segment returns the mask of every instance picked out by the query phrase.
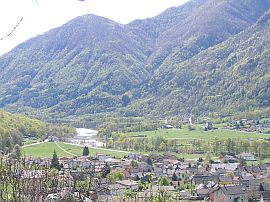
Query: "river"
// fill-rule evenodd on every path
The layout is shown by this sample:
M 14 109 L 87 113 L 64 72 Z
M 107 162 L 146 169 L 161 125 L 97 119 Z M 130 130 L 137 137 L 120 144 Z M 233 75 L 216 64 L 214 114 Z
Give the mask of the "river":
M 76 128 L 77 135 L 71 139 L 70 140 L 71 143 L 76 144 L 82 145 L 90 147 L 101 147 L 105 144 L 104 143 L 98 140 L 97 137 L 98 131 L 96 130 L 84 128 Z

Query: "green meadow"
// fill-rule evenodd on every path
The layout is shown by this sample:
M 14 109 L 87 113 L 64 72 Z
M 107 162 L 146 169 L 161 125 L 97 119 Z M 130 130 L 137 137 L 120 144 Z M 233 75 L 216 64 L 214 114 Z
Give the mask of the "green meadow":
M 182 129 L 160 129 L 153 131 L 132 132 L 126 133 L 130 136 L 133 136 L 144 135 L 148 137 L 162 136 L 168 139 L 178 139 L 189 140 L 196 139 L 211 140 L 216 138 L 219 139 L 229 139 L 227 138 L 235 139 L 233 138 L 242 139 L 246 139 L 251 138 L 255 139 L 268 138 L 270 135 L 261 134 L 257 133 L 252 133 L 244 132 L 233 130 L 218 129 L 216 130 L 206 131 L 201 127 L 196 127 L 195 130 L 190 130 L 186 127 Z
M 179 129 L 159 129 L 154 131 L 150 131 L 134 132 L 127 133 L 127 135 L 132 136 L 138 136 L 143 135 L 149 137 L 161 136 L 170 139 L 175 139 L 179 141 L 187 141 L 195 139 L 209 140 L 210 141 L 214 139 L 224 139 L 224 140 L 229 138 L 234 139 L 234 138 L 241 139 L 246 139 L 251 138 L 256 139 L 267 138 L 270 136 L 264 134 L 243 132 L 232 130 L 228 130 L 220 129 L 208 131 L 204 131 L 202 127 L 197 126 L 194 130 L 190 130 L 186 127 Z M 61 157 L 82 156 L 83 146 L 78 145 L 74 145 L 68 144 L 61 142 L 53 143 L 55 142 L 46 142 L 40 144 L 27 146 L 23 148 L 23 155 L 27 156 L 38 157 L 52 157 L 54 150 L 57 152 L 58 157 Z M 93 157 L 96 153 L 101 153 L 109 155 L 113 157 L 121 158 L 127 155 L 127 151 L 112 150 L 103 148 L 89 148 L 90 153 Z M 186 159 L 197 159 L 200 157 L 204 157 L 204 155 L 198 154 L 176 154 L 176 156 L 180 158 L 184 157 Z M 129 151 L 132 152 L 137 152 L 135 151 Z M 151 154 L 149 153 L 144 153 L 145 154 Z
M 41 157 L 52 157 L 54 150 L 55 150 L 59 158 L 60 157 L 70 157 L 74 156 L 72 154 L 79 156 L 81 156 L 83 151 L 83 146 L 80 146 L 68 144 L 61 142 L 56 142 L 58 143 L 52 142 L 46 142 L 41 144 L 33 145 L 22 148 L 22 154 L 26 156 L 27 157 L 36 157 L 34 158 Z M 109 150 L 101 148 L 89 148 L 90 154 L 90 155 L 94 155 L 97 153 L 101 153 L 109 155 L 113 157 L 113 156 L 121 158 L 128 154 L 125 151 Z M 66 151 L 64 151 L 58 147 L 57 144 L 62 148 Z
M 74 156 L 68 153 L 71 153 L 75 155 L 80 156 L 81 156 L 83 151 L 83 146 L 81 146 L 73 145 L 61 142 L 56 142 L 58 143 L 52 142 L 45 142 L 47 143 L 43 143 L 22 148 L 23 155 L 27 157 L 36 157 L 34 158 L 42 157 L 52 157 L 54 150 L 55 150 L 59 158 L 60 157 L 71 157 Z M 118 158 L 122 158 L 128 154 L 130 152 L 124 151 L 113 150 L 102 148 L 89 148 L 90 155 L 96 155 L 96 153 L 102 153 L 114 157 Z M 196 154 L 176 154 L 176 156 L 180 158 L 191 159 L 197 159 L 200 157 L 204 157 L 204 155 Z M 161 154 L 163 153 L 155 152 L 144 152 L 140 154 Z M 64 151 L 58 147 L 57 144 L 62 148 L 66 151 Z M 137 153 L 139 152 L 133 151 L 129 151 L 132 152 Z
M 46 143 L 36 144 L 38 145 L 33 145 L 22 148 L 22 154 L 26 156 L 27 157 L 31 156 L 34 157 L 52 157 L 54 150 L 55 150 L 59 158 L 60 157 L 68 157 L 73 156 L 69 154 L 60 149 L 54 142 L 44 142 Z M 80 148 L 82 153 L 82 148 L 77 146 L 73 146 L 75 151 L 76 147 L 77 149 Z
M 104 154 L 121 158 L 125 156 L 129 152 L 124 151 L 120 151 L 107 149 L 103 148 L 92 148 L 90 147 L 89 149 L 90 155 L 96 155 L 96 153 L 100 153 Z M 62 148 L 68 151 L 77 155 L 82 155 L 83 147 L 84 146 L 77 146 L 64 143 L 60 143 L 62 142 L 58 143 Z

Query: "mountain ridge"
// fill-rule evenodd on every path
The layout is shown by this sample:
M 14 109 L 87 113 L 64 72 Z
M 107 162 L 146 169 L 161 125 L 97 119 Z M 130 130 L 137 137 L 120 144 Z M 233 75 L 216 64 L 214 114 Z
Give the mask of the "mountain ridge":
M 166 80 L 166 75 L 161 75 L 163 83 L 158 89 L 164 89 L 167 84 L 175 89 L 170 89 L 167 93 L 159 92 L 146 98 L 151 104 L 156 102 L 152 101 L 158 99 L 156 95 L 161 94 L 164 103 L 153 104 L 156 114 L 161 113 L 168 115 L 166 108 L 176 108 L 168 111 L 174 114 L 187 112 L 197 114 L 200 110 L 215 112 L 220 106 L 224 107 L 225 114 L 230 114 L 236 111 L 242 111 L 260 108 L 263 109 L 269 107 L 270 87 L 269 61 L 266 56 L 270 53 L 269 44 L 269 29 L 267 24 L 261 24 L 259 19 L 256 24 L 222 43 L 203 51 L 189 60 L 182 63 L 177 64 L 172 74 L 176 77 Z M 194 92 L 192 88 L 200 86 L 202 89 L 211 88 L 207 95 L 201 95 L 208 92 L 198 90 Z M 270 20 L 269 11 L 261 18 L 267 21 Z M 142 102 L 135 103 L 146 109 L 147 103 L 142 100 Z M 177 104 L 171 104 L 169 100 L 179 100 Z M 205 88 L 202 82 L 209 82 Z M 181 105 L 187 109 L 181 111 Z M 198 109 L 200 105 L 207 109 Z M 127 110 L 128 114 L 136 113 Z M 248 51 L 249 54 L 246 56 L 244 51 Z M 188 103 L 193 107 L 191 109 L 186 103 Z M 238 85 L 231 85 L 232 81 Z M 144 94 L 151 94 L 150 90 Z M 226 92 L 221 95 L 220 92 Z M 196 96 L 192 96 L 195 92 Z M 218 82 L 222 83 L 219 86 Z M 226 80 L 222 79 L 224 76 Z M 146 113 L 152 113 L 148 111 Z
M 230 39 L 237 36 L 256 23 L 262 26 L 267 22 L 267 13 L 261 17 L 270 7 L 270 0 L 258 0 L 239 1 L 227 0 L 218 1 L 210 0 L 193 0 L 181 6 L 168 9 L 158 16 L 144 20 L 137 20 L 125 25 L 120 24 L 99 16 L 87 15 L 74 19 L 62 26 L 45 33 L 45 34 L 29 40 L 0 57 L 0 106 L 10 110 L 21 111 L 33 109 L 52 114 L 79 115 L 118 111 L 125 115 L 163 114 L 162 110 L 167 108 L 168 114 L 210 112 L 214 110 L 218 110 L 218 106 L 211 107 L 203 106 L 198 109 L 198 104 L 203 105 L 200 100 L 211 94 L 209 85 L 198 84 L 197 78 L 201 83 L 202 77 L 197 75 L 195 71 L 204 71 L 200 65 L 194 62 L 195 58 L 208 64 L 201 56 L 202 55 L 211 60 L 205 52 L 213 57 L 213 53 L 207 52 L 218 46 L 222 47 L 226 43 L 230 43 Z M 187 98 L 185 94 L 192 95 L 198 93 L 198 98 Z M 203 85 L 203 94 L 197 92 Z M 172 102 L 169 107 L 165 106 L 165 102 Z M 198 69 L 192 68 L 193 63 L 197 65 Z M 177 111 L 173 108 L 185 108 Z M 225 83 L 226 78 L 219 78 Z M 227 106 L 225 102 L 219 106 Z M 212 71 L 217 67 L 213 64 Z M 156 108 L 158 113 L 152 113 Z M 254 103 L 251 107 L 257 107 Z M 236 42 L 241 43 L 240 39 Z

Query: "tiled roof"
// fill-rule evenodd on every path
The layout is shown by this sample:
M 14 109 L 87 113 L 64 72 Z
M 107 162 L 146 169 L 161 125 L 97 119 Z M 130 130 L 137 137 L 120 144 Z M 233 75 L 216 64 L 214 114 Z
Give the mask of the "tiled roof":
M 266 202 L 270 201 L 270 191 L 267 191 L 262 193 L 262 197 L 264 200 Z
M 225 187 L 221 187 L 222 192 L 226 194 L 227 195 L 238 195 L 245 194 L 245 188 L 242 186 L 223 186 Z

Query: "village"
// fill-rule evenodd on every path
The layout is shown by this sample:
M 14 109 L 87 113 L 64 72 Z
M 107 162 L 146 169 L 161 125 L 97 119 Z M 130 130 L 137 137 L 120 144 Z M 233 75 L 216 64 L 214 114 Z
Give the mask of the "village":
M 270 132 L 269 127 L 270 129 L 270 121 L 269 119 L 259 120 L 253 120 L 241 119 L 239 120 L 234 120 L 230 122 L 231 123 L 227 125 L 229 126 L 225 126 L 224 129 L 237 130 L 244 132 L 253 132 L 269 134 Z
M 265 161 L 258 160 L 258 155 L 247 152 L 242 148 L 243 152 L 235 153 L 232 139 L 229 148 L 213 158 L 206 150 L 203 156 L 191 159 L 179 157 L 180 153 L 173 153 L 167 144 L 167 151 L 151 153 L 143 153 L 135 151 L 123 151 L 125 155 L 121 157 L 106 153 L 95 151 L 97 144 L 102 145 L 102 143 L 95 139 L 97 131 L 82 129 L 77 129 L 78 135 L 71 139 L 67 139 L 67 143 L 61 143 L 59 138 L 52 136 L 47 137 L 45 142 L 60 145 L 80 145 L 83 149 L 79 150 L 82 155 L 62 156 L 58 158 L 56 152 L 53 157 L 34 157 L 28 156 L 19 161 L 15 159 L 10 159 L 9 169 L 13 176 L 18 172 L 16 168 L 20 167 L 20 176 L 18 188 L 20 194 L 28 200 L 37 201 L 55 202 L 63 200 L 68 201 L 162 201 L 212 201 L 216 202 L 229 201 L 270 201 L 270 165 Z M 268 123 L 260 123 L 241 120 L 222 129 L 227 130 L 260 133 L 257 128 L 268 128 Z M 212 131 L 217 130 L 212 122 L 208 121 L 205 125 L 205 131 Z M 163 129 L 167 134 L 173 130 L 174 126 L 167 124 Z M 118 151 L 109 149 L 101 148 L 105 151 Z M 197 131 L 191 130 L 190 134 Z M 250 128 L 254 131 L 246 131 Z M 5 174 L 1 172 L 3 179 Z M 139 140 L 136 136 L 131 137 Z M 269 142 L 266 137 L 264 141 Z M 6 180 L 6 184 L 11 183 Z M 0 188 L 4 189 L 5 185 Z M 71 153 L 64 149 L 67 153 Z
M 214 201 L 218 202 L 227 201 L 270 201 L 270 164 L 265 164 L 254 166 L 245 166 L 245 162 L 254 160 L 254 156 L 250 154 L 242 154 L 235 157 L 225 155 L 219 162 L 208 162 L 207 159 L 200 159 L 193 161 L 178 159 L 172 155 L 154 155 L 152 156 L 129 153 L 125 158 L 119 159 L 98 152 L 95 156 L 67 157 L 58 158 L 59 168 L 53 175 L 54 183 L 52 183 L 44 201 L 58 201 L 66 195 L 79 201 L 151 201 L 154 199 L 160 199 L 160 201 Z M 25 195 L 43 192 L 45 182 L 48 174 L 46 168 L 52 168 L 52 162 L 51 158 L 27 158 L 25 163 L 35 169 L 24 171 L 21 177 L 26 184 L 28 184 L 29 190 L 24 190 Z

